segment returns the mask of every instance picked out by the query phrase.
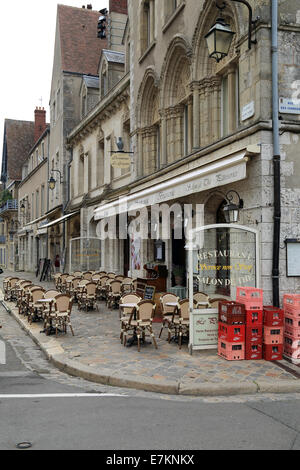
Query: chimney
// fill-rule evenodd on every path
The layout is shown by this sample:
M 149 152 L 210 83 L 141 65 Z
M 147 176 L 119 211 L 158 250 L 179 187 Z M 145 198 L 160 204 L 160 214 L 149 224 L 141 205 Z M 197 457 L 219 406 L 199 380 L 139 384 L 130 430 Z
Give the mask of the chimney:
M 127 15 L 128 14 L 127 1 L 128 0 L 109 0 L 109 9 L 110 13 L 112 12 L 119 13 Z
M 92 8 L 92 4 L 88 4 L 87 7 L 88 10 L 92 10 L 93 6 Z
M 46 123 L 46 110 L 42 107 L 36 107 L 35 112 L 35 119 L 34 138 L 35 142 L 39 141 L 38 140 L 45 130 L 47 126 Z

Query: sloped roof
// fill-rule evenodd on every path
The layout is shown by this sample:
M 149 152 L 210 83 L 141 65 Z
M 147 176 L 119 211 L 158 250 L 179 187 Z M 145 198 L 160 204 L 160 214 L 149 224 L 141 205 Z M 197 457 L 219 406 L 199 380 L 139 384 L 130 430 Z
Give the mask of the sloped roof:
M 90 76 L 84 75 L 83 78 L 84 83 L 86 84 L 87 88 L 93 88 L 98 89 L 99 87 L 99 77 L 97 76 Z
M 34 130 L 35 126 L 34 122 L 5 119 L 4 141 L 3 146 L 2 173 L 2 179 L 7 175 L 7 177 L 12 180 L 22 180 L 22 166 L 26 159 L 35 142 L 34 137 Z
M 107 46 L 107 39 L 101 39 L 97 37 L 97 29 L 100 13 L 97 11 L 63 5 L 59 5 L 57 10 L 61 47 L 62 71 L 84 74 L 97 75 L 98 71 L 98 67 L 101 50 Z
M 103 49 L 103 54 L 109 63 L 110 62 L 124 64 L 125 64 L 125 53 L 109 50 Z

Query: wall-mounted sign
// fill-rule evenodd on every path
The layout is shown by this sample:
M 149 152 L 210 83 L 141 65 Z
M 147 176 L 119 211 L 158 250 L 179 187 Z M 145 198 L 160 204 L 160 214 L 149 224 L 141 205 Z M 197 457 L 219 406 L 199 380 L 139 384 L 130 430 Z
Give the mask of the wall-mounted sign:
M 243 107 L 241 111 L 241 121 L 244 121 L 254 116 L 255 112 L 255 105 L 254 100 Z
M 300 240 L 296 239 L 288 239 L 284 242 L 286 242 L 287 252 L 287 277 L 299 277 L 300 275 Z
M 279 111 L 280 113 L 291 114 L 300 114 L 300 99 L 292 99 L 280 98 L 279 101 Z
M 129 153 L 118 152 L 111 154 L 111 166 L 114 168 L 123 169 L 127 169 L 130 167 L 131 161 L 131 157 Z

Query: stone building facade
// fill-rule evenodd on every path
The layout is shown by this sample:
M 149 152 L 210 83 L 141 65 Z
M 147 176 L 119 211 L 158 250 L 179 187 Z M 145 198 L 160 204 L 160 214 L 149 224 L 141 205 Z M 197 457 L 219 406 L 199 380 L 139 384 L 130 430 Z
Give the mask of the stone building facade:
M 95 210 L 95 219 L 99 221 L 117 204 L 120 194 L 128 201 L 139 203 L 144 198 L 145 203 L 161 202 L 204 205 L 204 224 L 213 224 L 222 221 L 222 207 L 225 203 L 224 195 L 233 190 L 237 192 L 244 203 L 238 223 L 257 230 L 260 236 L 259 285 L 264 289 L 265 302 L 272 303 L 272 266 L 274 255 L 273 233 L 274 229 L 274 184 L 273 161 L 271 8 L 271 1 L 250 1 L 254 19 L 258 18 L 252 36 L 253 44 L 249 50 L 247 30 L 249 20 L 247 7 L 237 2 L 227 1 L 222 15 L 235 33 L 229 54 L 218 63 L 209 57 L 205 36 L 219 15 L 215 0 L 165 1 L 162 5 L 154 0 L 130 0 L 128 4 L 130 34 L 126 51 L 130 56 L 130 107 L 131 145 L 134 152 L 134 163 L 129 184 L 109 195 Z M 299 168 L 297 154 L 300 124 L 300 115 L 284 112 L 279 115 L 280 125 L 281 187 L 280 294 L 297 291 L 300 287 L 299 276 L 287 277 L 285 240 L 299 238 Z M 299 52 L 300 36 L 299 11 L 293 2 L 280 2 L 279 7 L 278 49 L 279 53 L 279 97 L 290 98 L 299 91 Z M 171 289 L 174 284 L 172 273 L 177 263 L 185 264 L 184 244 L 178 244 L 172 237 L 166 240 L 166 264 L 169 273 L 167 287 Z M 139 249 L 140 266 L 132 266 L 132 275 L 145 276 L 144 264 L 153 261 L 153 244 L 150 240 L 141 242 Z M 190 184 L 182 186 L 186 180 Z

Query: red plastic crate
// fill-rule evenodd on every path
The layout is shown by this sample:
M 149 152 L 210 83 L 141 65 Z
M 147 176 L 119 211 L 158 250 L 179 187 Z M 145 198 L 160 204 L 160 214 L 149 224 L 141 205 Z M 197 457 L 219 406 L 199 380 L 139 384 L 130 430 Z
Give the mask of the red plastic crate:
M 293 339 L 289 337 L 285 336 L 284 339 L 284 351 L 283 351 L 285 355 L 293 359 L 300 359 L 300 340 L 298 339 Z
M 284 328 L 282 327 L 264 327 L 263 340 L 264 344 L 283 344 L 283 332 Z
M 263 310 L 252 309 L 247 309 L 246 312 L 246 323 L 247 327 L 254 326 L 262 326 L 263 324 Z
M 219 322 L 219 339 L 222 339 L 229 342 L 245 342 L 245 325 L 229 325 L 225 323 Z
M 233 301 L 234 302 L 225 301 L 221 301 L 218 306 L 219 312 L 219 321 L 230 325 L 239 324 L 245 324 L 246 320 L 245 307 L 244 305 Z
M 284 311 L 285 310 L 270 306 L 264 306 L 263 309 L 263 322 L 265 326 L 270 326 L 268 327 L 277 326 L 283 326 L 284 320 Z
M 267 361 L 271 361 L 282 360 L 283 356 L 283 344 L 274 345 L 264 344 L 263 347 L 263 359 Z
M 246 343 L 245 352 L 245 360 L 262 360 L 263 356 L 263 347 L 261 343 L 259 344 L 253 344 L 247 345 Z
M 226 341 L 222 339 L 218 339 L 218 354 L 219 356 L 224 358 L 229 361 L 245 360 L 245 343 L 234 343 Z
M 285 313 L 289 314 L 296 318 L 300 318 L 300 294 L 285 294 L 283 304 L 284 302 L 284 309 Z
M 256 326 L 246 326 L 246 348 L 247 346 L 247 345 L 256 344 L 262 344 L 263 342 L 263 326 L 258 325 Z
M 251 287 L 237 287 L 236 300 L 238 302 L 244 304 L 247 310 L 262 310 L 263 308 L 263 291 L 264 290 Z
M 288 314 L 285 314 L 284 323 L 284 334 L 291 337 L 300 338 L 300 319 L 296 319 L 292 316 Z

